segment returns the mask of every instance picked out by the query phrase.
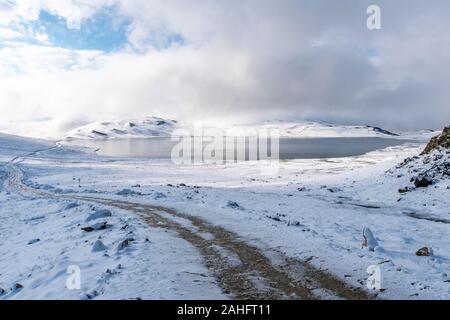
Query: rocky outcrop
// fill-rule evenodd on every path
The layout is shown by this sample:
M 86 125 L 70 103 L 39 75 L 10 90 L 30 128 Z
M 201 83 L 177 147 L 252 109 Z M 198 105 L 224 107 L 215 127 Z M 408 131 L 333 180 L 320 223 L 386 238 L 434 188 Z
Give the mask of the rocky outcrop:
M 428 144 L 424 150 L 421 155 L 427 155 L 434 151 L 435 150 L 443 148 L 445 149 L 449 149 L 450 147 L 450 126 L 444 129 L 441 135 L 435 137 L 431 139 L 431 140 Z
M 407 175 L 411 177 L 410 181 L 414 186 L 409 186 L 399 189 L 399 193 L 407 193 L 419 188 L 426 188 L 435 184 L 444 179 L 450 179 L 450 127 L 448 127 L 443 130 L 442 134 L 436 137 L 432 138 L 427 146 L 420 156 L 416 156 L 406 159 L 394 169 L 387 171 L 391 174 L 394 174 L 400 177 Z

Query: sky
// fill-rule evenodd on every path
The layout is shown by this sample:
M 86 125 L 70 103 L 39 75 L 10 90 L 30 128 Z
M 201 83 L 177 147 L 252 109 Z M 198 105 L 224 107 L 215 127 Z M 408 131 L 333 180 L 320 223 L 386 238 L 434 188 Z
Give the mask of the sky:
M 282 0 L 0 0 L 0 132 L 39 137 L 57 137 L 74 128 L 90 122 L 155 115 L 183 121 L 229 124 L 276 119 L 311 119 L 347 124 L 368 124 L 395 130 L 438 129 L 450 124 L 450 2 L 446 0 L 423 1 L 419 0 Z M 381 30 L 369 30 L 366 25 L 368 5 L 377 4 L 381 10 Z

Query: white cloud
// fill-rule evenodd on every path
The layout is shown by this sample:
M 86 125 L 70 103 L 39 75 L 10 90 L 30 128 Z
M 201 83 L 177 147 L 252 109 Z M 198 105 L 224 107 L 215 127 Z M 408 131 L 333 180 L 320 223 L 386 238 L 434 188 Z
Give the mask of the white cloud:
M 450 24 L 445 14 L 450 7 L 447 1 L 436 1 L 433 5 L 420 1 L 379 1 L 383 19 L 382 31 L 370 32 L 365 27 L 367 1 L 279 1 L 135 0 L 63 0 L 34 1 L 17 1 L 18 6 L 13 14 L 10 9 L 0 9 L 0 16 L 8 12 L 9 21 L 35 20 L 41 8 L 66 18 L 70 26 L 77 27 L 81 21 L 93 15 L 102 7 L 115 5 L 119 14 L 132 18 L 128 41 L 137 51 L 127 48 L 120 52 L 107 54 L 99 52 L 78 51 L 41 45 L 9 44 L 0 48 L 0 111 L 7 116 L 0 118 L 0 130 L 36 136 L 44 118 L 46 133 L 55 135 L 80 122 L 150 114 L 194 120 L 200 118 L 220 121 L 292 116 L 311 116 L 345 122 L 368 123 L 392 128 L 442 127 L 450 119 L 449 94 L 445 84 L 450 83 L 450 38 L 447 34 Z M 178 33 L 184 38 L 184 46 L 176 45 L 157 51 L 148 40 L 152 36 L 160 39 Z M 35 35 L 42 42 L 46 41 L 45 34 Z
M 1 28 L 0 26 L 0 40 L 2 41 L 14 39 L 23 37 L 23 35 L 19 32 L 6 28 Z

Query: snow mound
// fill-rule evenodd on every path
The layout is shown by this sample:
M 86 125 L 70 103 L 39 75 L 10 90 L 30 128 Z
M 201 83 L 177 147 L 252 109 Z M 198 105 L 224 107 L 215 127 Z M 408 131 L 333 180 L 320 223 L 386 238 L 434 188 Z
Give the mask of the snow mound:
M 377 239 L 375 237 L 372 232 L 369 228 L 365 227 L 363 230 L 363 239 L 364 237 L 363 247 L 367 248 L 370 251 L 375 251 L 379 246 Z
M 176 126 L 177 122 L 173 120 L 169 120 L 157 117 L 146 117 L 140 120 L 134 119 L 125 119 L 108 122 L 98 122 L 86 125 L 70 132 L 63 138 L 67 140 L 78 139 L 106 139 L 127 138 L 150 137 L 163 137 L 170 136 Z
M 97 252 L 106 251 L 107 249 L 107 248 L 103 243 L 101 240 L 97 240 L 93 246 L 92 250 L 93 252 Z
M 99 219 L 111 217 L 112 215 L 111 211 L 106 209 L 101 209 L 103 210 L 98 210 L 96 211 L 87 218 L 86 221 L 87 222 Z

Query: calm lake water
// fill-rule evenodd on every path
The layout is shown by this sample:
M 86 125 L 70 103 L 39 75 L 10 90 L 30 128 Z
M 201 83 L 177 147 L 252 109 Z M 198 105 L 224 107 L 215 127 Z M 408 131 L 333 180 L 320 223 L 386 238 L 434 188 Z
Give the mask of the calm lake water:
M 327 158 L 336 158 L 361 155 L 373 151 L 410 142 L 405 140 L 384 138 L 281 138 L 279 142 L 279 152 L 281 160 Z M 172 150 L 179 142 L 173 141 L 169 138 L 138 138 L 134 139 L 96 140 L 72 140 L 70 144 L 97 149 L 97 153 L 100 155 L 116 157 L 157 159 L 170 159 Z M 248 159 L 248 145 L 245 148 Z

